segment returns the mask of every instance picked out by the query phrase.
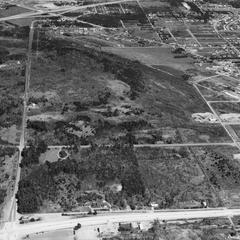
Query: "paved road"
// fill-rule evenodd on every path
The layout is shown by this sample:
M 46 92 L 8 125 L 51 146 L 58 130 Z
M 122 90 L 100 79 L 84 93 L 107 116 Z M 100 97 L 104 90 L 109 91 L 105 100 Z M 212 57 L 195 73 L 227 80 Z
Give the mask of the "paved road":
M 206 209 L 202 210 L 194 210 L 170 211 L 172 212 L 164 211 L 156 212 L 136 213 L 113 214 L 109 216 L 94 216 L 82 218 L 48 222 L 41 222 L 31 223 L 23 225 L 17 224 L 14 226 L 10 225 L 6 225 L 5 231 L 0 232 L 0 236 L 5 236 L 4 240 L 6 239 L 15 240 L 19 237 L 39 232 L 55 230 L 69 228 L 73 228 L 77 223 L 81 223 L 83 227 L 84 226 L 94 225 L 98 226 L 106 223 L 110 221 L 114 223 L 123 222 L 132 222 L 139 221 L 137 222 L 146 221 L 152 221 L 156 219 L 163 220 L 191 219 L 198 218 L 223 217 L 227 217 L 231 216 L 240 215 L 240 209 L 216 209 L 209 210 Z M 12 227 L 14 227 L 14 232 L 12 228 Z

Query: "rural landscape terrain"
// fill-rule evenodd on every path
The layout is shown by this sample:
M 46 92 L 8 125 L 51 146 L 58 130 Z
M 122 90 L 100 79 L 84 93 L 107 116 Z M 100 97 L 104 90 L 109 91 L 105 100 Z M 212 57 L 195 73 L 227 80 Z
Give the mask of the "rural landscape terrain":
M 0 5 L 0 206 L 0 239 L 7 240 L 29 239 L 34 240 L 82 240 L 136 240 L 215 240 L 240 239 L 240 33 L 240 2 L 235 0 L 54 0 L 1 0 Z

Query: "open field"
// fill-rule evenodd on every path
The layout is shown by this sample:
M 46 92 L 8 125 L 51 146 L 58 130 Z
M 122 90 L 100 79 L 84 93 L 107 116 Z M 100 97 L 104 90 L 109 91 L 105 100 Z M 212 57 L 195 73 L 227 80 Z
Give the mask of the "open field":
M 133 131 L 133 135 L 134 135 L 137 143 L 142 143 L 142 144 L 146 143 L 150 144 L 159 143 L 199 143 L 204 142 L 208 143 L 225 142 L 233 142 L 229 136 L 225 130 L 224 130 L 220 124 L 211 123 L 211 125 L 199 123 L 199 124 L 196 123 L 191 126 L 191 128 L 179 128 L 165 127 L 154 129 L 149 129 L 137 130 Z
M 1 18 L 10 16 L 19 14 L 29 12 L 29 10 L 25 8 L 16 6 L 11 6 L 7 7 L 7 9 L 0 9 L 0 16 Z
M 190 58 L 174 58 L 174 56 L 171 52 L 171 48 L 167 47 L 162 47 L 160 48 L 105 48 L 105 50 L 112 53 L 117 54 L 123 57 L 141 61 L 143 63 L 149 65 L 161 65 L 173 68 L 178 70 L 185 71 L 185 70 L 193 68 L 192 64 L 193 60 Z
M 72 240 L 73 238 L 73 230 L 71 229 L 64 229 L 66 230 L 61 230 L 46 232 L 44 234 L 44 232 L 36 234 L 32 234 L 29 236 L 31 240 Z M 92 240 L 94 240 L 93 238 Z
M 200 84 L 202 83 L 196 85 L 199 90 L 206 99 L 206 100 L 211 101 L 233 101 L 237 100 L 237 99 L 230 96 L 220 91 L 218 91 L 215 89 L 213 89 L 209 86 L 204 86 L 204 84 Z
M 220 147 L 214 146 L 209 147 L 197 148 L 191 148 L 193 153 L 196 158 L 198 158 L 202 165 L 207 177 L 218 193 L 223 202 L 225 207 L 240 207 L 239 202 L 240 197 L 239 186 L 240 180 L 239 171 L 240 167 L 239 156 L 239 149 L 235 147 L 228 146 Z
M 216 103 L 211 103 L 212 106 L 215 110 L 219 116 L 222 120 L 223 121 L 227 123 L 238 124 L 240 120 L 240 102 L 218 102 Z
M 20 131 L 20 127 L 22 118 L 22 112 L 23 108 L 22 99 L 24 90 L 25 76 L 25 63 L 26 53 L 27 39 L 28 29 L 17 27 L 9 26 L 5 24 L 1 24 L 0 29 L 0 46 L 1 44 L 0 53 L 0 100 L 1 104 L 0 109 L 0 144 L 18 144 Z
M 218 100 L 229 100 L 236 101 L 240 99 L 239 90 L 239 81 L 236 79 L 227 76 L 220 75 L 207 78 L 203 78 L 203 80 L 199 79 L 199 80 L 196 78 L 195 82 L 204 96 L 206 96 L 206 99 L 211 101 Z
M 160 208 L 195 208 L 201 207 L 201 202 L 206 201 L 209 206 L 216 207 L 221 205 L 217 196 L 216 196 L 198 164 L 194 159 L 194 157 L 188 149 L 183 147 L 177 148 L 165 147 L 167 148 L 153 149 L 144 148 L 135 150 L 138 160 L 141 174 L 142 174 L 144 182 L 151 198 L 151 202 L 156 202 Z
M 237 136 L 240 141 L 240 125 L 236 124 L 237 125 L 230 125 L 232 129 L 233 129 Z

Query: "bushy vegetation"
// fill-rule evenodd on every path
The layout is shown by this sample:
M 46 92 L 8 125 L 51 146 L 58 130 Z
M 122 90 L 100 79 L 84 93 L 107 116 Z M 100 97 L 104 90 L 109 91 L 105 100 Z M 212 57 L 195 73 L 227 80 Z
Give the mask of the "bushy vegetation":
M 0 36 L 7 37 L 12 37 L 25 39 L 28 38 L 30 29 L 28 26 L 23 26 L 25 27 L 17 27 L 8 29 L 4 29 L 0 31 Z
M 136 149 L 136 155 L 137 155 L 141 173 L 143 177 L 145 185 L 148 190 L 151 197 L 151 201 L 158 203 L 159 208 L 191 208 L 190 201 L 194 200 L 199 203 L 203 200 L 207 201 L 208 205 L 215 207 L 222 203 L 216 198 L 215 192 L 213 193 L 210 185 L 203 176 L 203 173 L 195 160 L 187 148 L 167 148 L 153 149 L 145 147 L 147 148 Z M 198 179 L 196 183 L 194 180 Z
M 83 57 L 82 61 L 86 60 L 90 62 L 95 64 L 98 68 L 102 66 L 102 69 L 99 69 L 100 71 L 109 72 L 115 75 L 116 79 L 118 79 L 130 85 L 133 98 L 137 96 L 140 92 L 144 91 L 145 85 L 142 72 L 140 63 L 136 61 L 129 60 L 109 53 L 98 51 L 93 50 L 89 48 L 79 46 L 77 47 L 70 47 L 68 42 L 63 40 L 55 39 L 48 40 L 44 39 L 44 36 L 42 40 L 42 46 L 44 46 L 45 51 L 47 50 L 51 51 L 56 50 L 59 56 L 63 56 L 70 52 L 72 52 L 74 55 L 76 51 L 78 55 Z
M 0 129 L 5 128 L 11 127 L 13 125 L 17 125 L 18 127 L 21 122 L 22 118 L 23 105 L 21 97 L 24 91 L 24 65 L 23 61 L 17 64 L 16 61 L 24 59 L 25 54 L 23 49 L 27 46 L 27 39 L 29 29 L 14 27 L 10 27 L 6 28 L 4 24 L 0 30 L 1 41 L 0 39 L 0 64 L 6 64 L 6 67 L 1 68 L 0 73 Z M 16 50 L 21 49 L 19 54 L 10 54 L 10 48 L 15 48 Z M 2 143 L 4 141 L 0 140 Z
M 31 143 L 30 144 L 30 145 L 24 148 L 22 152 L 22 159 L 20 167 L 26 167 L 30 165 L 37 164 L 39 163 L 39 158 L 41 154 L 46 152 L 47 148 L 47 146 L 45 142 L 40 140 L 39 142 Z
M 218 152 L 213 150 L 206 149 L 207 151 L 201 157 L 203 163 L 206 168 L 206 171 L 209 177 L 209 179 L 214 186 L 219 189 L 223 189 L 236 188 L 239 186 L 240 182 L 240 168 L 237 162 Z
M 138 167 L 138 162 L 130 144 L 117 143 L 111 147 L 107 146 L 93 147 L 88 155 L 77 160 L 73 158 L 52 163 L 48 162 L 35 168 L 27 175 L 22 178 L 19 184 L 19 190 L 17 195 L 18 201 L 19 212 L 24 213 L 38 211 L 44 200 L 50 200 L 61 205 L 62 209 L 69 210 L 78 204 L 80 205 L 88 201 L 94 200 L 91 195 L 86 195 L 82 196 L 83 192 L 81 190 L 83 182 L 90 177 L 95 179 L 95 184 L 98 190 L 106 195 L 106 200 L 112 204 L 116 204 L 120 207 L 124 207 L 124 199 L 126 199 L 130 205 L 134 207 L 142 201 L 145 196 L 145 188 Z M 109 181 L 115 181 L 117 178 L 121 183 L 123 188 L 121 192 L 117 193 L 111 192 L 111 190 L 106 186 Z M 70 182 L 68 187 L 66 180 L 70 177 L 75 179 L 74 183 Z M 65 198 L 58 199 L 63 193 Z M 75 204 L 71 203 L 75 197 Z M 67 192 L 63 191 L 67 188 Z
M 6 196 L 6 194 L 7 190 L 5 189 L 0 189 L 0 205 L 3 203 Z

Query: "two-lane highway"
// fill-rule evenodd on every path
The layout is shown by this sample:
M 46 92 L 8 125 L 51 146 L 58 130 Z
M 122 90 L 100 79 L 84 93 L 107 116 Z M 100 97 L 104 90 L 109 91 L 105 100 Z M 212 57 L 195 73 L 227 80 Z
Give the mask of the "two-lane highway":
M 30 234 L 41 232 L 58 230 L 60 229 L 73 228 L 76 224 L 81 223 L 82 226 L 97 226 L 102 225 L 110 222 L 114 223 L 123 222 L 137 222 L 152 221 L 156 219 L 161 220 L 195 219 L 200 218 L 225 217 L 240 215 L 240 209 L 201 209 L 197 210 L 184 210 L 160 211 L 140 213 L 128 212 L 130 213 L 116 214 L 112 213 L 112 214 L 100 216 L 94 216 L 79 218 L 58 221 L 58 220 L 53 221 L 39 222 L 24 224 L 16 224 L 8 229 L 7 226 L 4 232 L 0 232 L 0 236 L 7 236 L 4 240 L 6 239 L 15 240 L 27 235 Z

